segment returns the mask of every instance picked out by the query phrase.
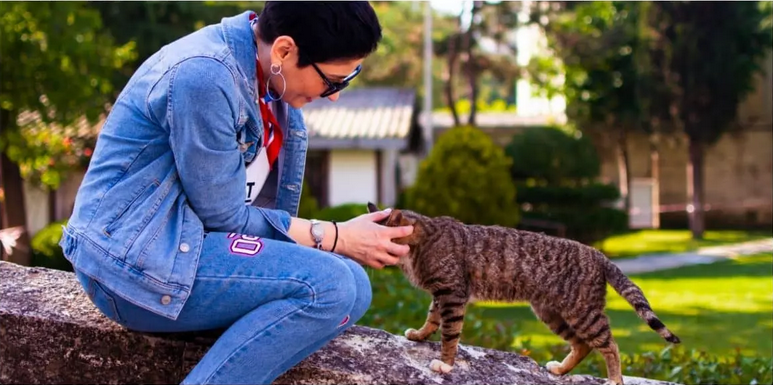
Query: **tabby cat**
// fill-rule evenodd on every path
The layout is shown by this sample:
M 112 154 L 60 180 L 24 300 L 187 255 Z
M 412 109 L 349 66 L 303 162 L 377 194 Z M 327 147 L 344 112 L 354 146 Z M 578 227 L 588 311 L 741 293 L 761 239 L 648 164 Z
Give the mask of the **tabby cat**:
M 607 282 L 634 307 L 639 317 L 668 342 L 679 343 L 679 338 L 670 332 L 654 313 L 640 288 L 628 279 L 617 266 L 598 250 L 574 241 L 537 233 L 496 226 L 467 225 L 451 217 L 429 217 L 407 210 L 393 209 L 389 217 L 380 223 L 389 226 L 413 225 L 412 235 L 393 241 L 411 246 L 409 254 L 400 260 L 399 266 L 412 284 L 430 293 L 433 298 L 426 321 L 419 330 L 409 329 L 404 333 L 409 340 L 422 341 L 441 328 L 441 360 L 433 360 L 429 366 L 436 372 L 446 373 L 452 370 L 462 329 L 466 306 L 471 300 L 528 301 L 535 315 L 556 334 L 570 343 L 571 351 L 562 362 L 550 361 L 545 366 L 552 374 L 561 375 L 568 373 L 594 349 L 598 349 L 606 363 L 608 383 L 623 384 L 618 347 L 612 336 L 608 318 L 604 313 Z M 379 209 L 373 204 L 368 203 L 370 213 Z

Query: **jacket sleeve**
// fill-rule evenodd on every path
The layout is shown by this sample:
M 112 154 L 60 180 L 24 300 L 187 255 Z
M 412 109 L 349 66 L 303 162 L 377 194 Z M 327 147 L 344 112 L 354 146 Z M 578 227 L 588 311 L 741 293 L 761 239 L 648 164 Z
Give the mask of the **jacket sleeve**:
M 171 69 L 168 86 L 167 125 L 169 130 L 170 144 L 184 191 L 193 209 L 199 217 L 208 231 L 233 232 L 269 238 L 288 238 L 287 233 L 290 223 L 290 216 L 287 212 L 254 207 L 245 204 L 246 173 L 242 155 L 236 140 L 236 126 L 241 104 L 235 77 L 225 65 L 213 58 L 198 57 L 186 60 Z

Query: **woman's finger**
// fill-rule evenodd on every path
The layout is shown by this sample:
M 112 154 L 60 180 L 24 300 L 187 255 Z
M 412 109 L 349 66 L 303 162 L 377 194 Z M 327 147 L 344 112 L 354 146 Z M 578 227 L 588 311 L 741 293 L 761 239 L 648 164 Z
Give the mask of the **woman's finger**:
M 413 226 L 400 226 L 396 227 L 389 227 L 384 230 L 387 235 L 390 239 L 395 239 L 405 237 L 411 235 L 413 232 Z
M 386 250 L 390 255 L 395 257 L 399 257 L 407 255 L 411 248 L 407 245 L 403 245 L 390 242 L 386 245 Z
M 388 254 L 384 255 L 382 255 L 379 259 L 380 263 L 381 263 L 386 266 L 387 265 L 395 265 L 399 262 L 399 258 Z
M 375 212 L 363 214 L 360 216 L 372 222 L 377 222 L 382 220 L 388 218 L 392 210 L 388 207 L 387 209 Z

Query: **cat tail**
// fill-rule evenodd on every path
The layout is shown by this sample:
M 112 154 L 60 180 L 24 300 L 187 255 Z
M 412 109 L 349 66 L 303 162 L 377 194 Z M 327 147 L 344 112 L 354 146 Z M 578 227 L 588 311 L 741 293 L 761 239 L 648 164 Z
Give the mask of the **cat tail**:
M 619 268 L 605 256 L 602 256 L 606 262 L 606 278 L 609 283 L 615 290 L 622 297 L 633 306 L 638 316 L 647 323 L 649 327 L 655 331 L 667 341 L 676 344 L 681 342 L 679 338 L 674 334 L 664 325 L 651 308 L 649 303 L 641 289 L 626 276 Z

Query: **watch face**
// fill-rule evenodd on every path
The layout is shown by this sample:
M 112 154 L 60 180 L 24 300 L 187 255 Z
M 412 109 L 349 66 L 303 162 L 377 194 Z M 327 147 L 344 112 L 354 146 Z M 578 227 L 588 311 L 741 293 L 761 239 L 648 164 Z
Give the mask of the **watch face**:
M 323 229 L 321 227 L 321 223 L 317 221 L 313 221 L 312 224 L 311 228 L 311 232 L 313 236 L 318 238 L 322 237 L 323 233 Z

